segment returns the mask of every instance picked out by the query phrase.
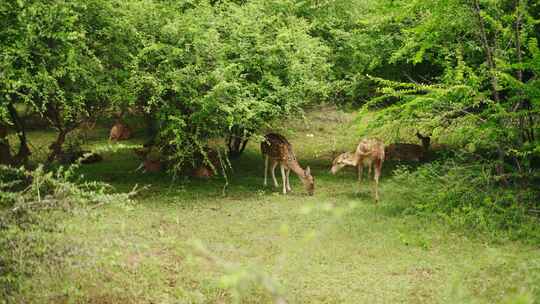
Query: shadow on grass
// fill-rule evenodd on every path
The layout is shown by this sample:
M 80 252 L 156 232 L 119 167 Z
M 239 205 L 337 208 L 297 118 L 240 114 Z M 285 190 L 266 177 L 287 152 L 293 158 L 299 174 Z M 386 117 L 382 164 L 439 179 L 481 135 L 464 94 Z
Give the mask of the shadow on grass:
M 167 201 L 176 203 L 189 201 L 193 201 L 197 204 L 202 204 L 206 201 L 215 201 L 223 198 L 225 193 L 229 199 L 247 200 L 272 195 L 281 195 L 281 187 L 274 188 L 270 174 L 267 188 L 263 186 L 264 174 L 264 160 L 259 151 L 258 144 L 254 142 L 249 144 L 247 149 L 240 158 L 231 162 L 232 169 L 228 171 L 227 179 L 222 176 L 217 176 L 207 179 L 195 178 L 187 176 L 175 176 L 169 172 L 146 173 L 141 170 L 136 171 L 140 164 L 138 157 L 129 149 L 122 149 L 115 152 L 108 152 L 103 155 L 104 160 L 99 163 L 82 166 L 79 172 L 84 175 L 86 180 L 101 181 L 111 184 L 117 191 L 130 191 L 136 184 L 140 187 L 150 185 L 148 189 L 140 193 L 139 200 L 149 204 Z M 373 182 L 371 175 L 368 179 L 366 171 L 361 185 L 357 181 L 356 168 L 345 168 L 335 176 L 330 173 L 331 160 L 326 158 L 312 158 L 299 159 L 302 167 L 310 166 L 316 181 L 316 198 L 330 199 L 335 202 L 346 201 L 360 201 L 370 204 L 375 204 L 373 197 Z M 385 214 L 391 216 L 398 216 L 406 207 L 395 205 L 386 198 L 386 192 L 392 190 L 382 187 L 381 195 L 383 207 L 379 209 Z M 293 191 L 288 196 L 298 197 L 305 196 L 305 189 L 296 176 L 291 173 L 291 180 Z M 398 163 L 394 162 L 385 162 L 381 183 L 384 186 L 386 180 L 391 178 L 393 170 L 397 167 Z M 280 170 L 276 169 L 276 176 L 281 186 Z

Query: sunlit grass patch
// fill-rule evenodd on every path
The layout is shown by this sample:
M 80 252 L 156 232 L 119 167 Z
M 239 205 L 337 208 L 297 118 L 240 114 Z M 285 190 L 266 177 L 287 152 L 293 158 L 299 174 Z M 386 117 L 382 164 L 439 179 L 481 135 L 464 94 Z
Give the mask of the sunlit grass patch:
M 263 162 L 257 142 L 251 142 L 243 156 L 232 164 L 234 169 L 229 176 L 229 185 L 223 194 L 224 178 L 216 177 L 207 180 L 178 178 L 173 180 L 171 174 L 134 172 L 138 164 L 136 156 L 128 148 L 105 152 L 103 162 L 81 167 L 81 173 L 91 180 L 103 179 L 120 190 L 129 189 L 135 184 L 151 186 L 137 197 L 134 205 L 113 205 L 89 210 L 66 219 L 60 241 L 71 250 L 64 268 L 51 271 L 46 263 L 39 275 L 26 283 L 27 288 L 21 296 L 25 302 L 44 303 L 231 303 L 237 300 L 241 303 L 269 303 L 281 297 L 292 303 L 492 303 L 520 297 L 531 300 L 538 296 L 537 286 L 540 256 L 538 249 L 519 243 L 492 244 L 481 237 L 472 238 L 452 230 L 433 219 L 403 214 L 403 206 L 395 203 L 391 164 L 383 171 L 381 201 L 377 206 L 371 196 L 371 182 L 366 179 L 359 186 L 354 170 L 345 170 L 334 177 L 328 171 L 334 149 L 354 148 L 357 138 L 346 135 L 352 120 L 330 122 L 320 119 L 328 108 L 308 114 L 311 131 L 302 130 L 302 122 L 294 122 L 296 131 L 282 130 L 296 149 L 301 165 L 311 165 L 316 179 L 315 197 L 307 196 L 297 177 L 291 177 L 293 192 L 285 196 L 272 186 L 263 187 Z M 324 140 L 333 136 L 339 144 L 334 147 Z M 106 145 L 103 140 L 94 146 Z

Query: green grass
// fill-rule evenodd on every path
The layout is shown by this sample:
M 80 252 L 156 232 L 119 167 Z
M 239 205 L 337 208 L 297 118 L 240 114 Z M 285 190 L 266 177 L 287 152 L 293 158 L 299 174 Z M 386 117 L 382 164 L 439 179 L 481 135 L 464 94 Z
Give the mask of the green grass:
M 65 233 L 59 237 L 69 251 L 65 267 L 53 270 L 46 264 L 42 264 L 37 275 L 27 282 L 21 301 L 25 303 L 231 303 L 239 290 L 242 303 L 271 303 L 271 294 L 251 274 L 262 274 L 279 285 L 279 290 L 290 303 L 506 303 L 533 303 L 540 275 L 540 249 L 515 242 L 493 243 L 480 236 L 473 237 L 454 231 L 435 221 L 401 214 L 400 207 L 387 199 L 395 186 L 391 179 L 392 164 L 386 164 L 382 179 L 381 202 L 375 206 L 368 183 L 358 187 L 352 169 L 332 177 L 328 172 L 332 156 L 341 151 L 354 149 L 357 141 L 351 124 L 353 115 L 320 108 L 309 113 L 306 121 L 294 121 L 281 130 L 292 143 L 303 166 L 310 165 L 317 181 L 315 197 L 306 196 L 297 177 L 292 178 L 293 193 L 283 196 L 278 189 L 262 187 L 264 165 L 256 143 L 251 142 L 243 157 L 234 162 L 226 197 L 222 195 L 223 179 L 217 178 L 206 180 L 180 178 L 175 181 L 165 174 L 133 172 L 139 164 L 134 154 L 126 149 L 104 154 L 104 162 L 83 167 L 82 171 L 88 179 L 101 179 L 114 185 L 118 190 L 126 191 L 137 185 L 152 185 L 137 197 L 135 204 L 109 205 L 79 213 L 62 223 Z M 95 138 L 91 146 L 104 146 L 106 141 Z M 196 248 L 201 242 L 208 253 L 200 254 Z

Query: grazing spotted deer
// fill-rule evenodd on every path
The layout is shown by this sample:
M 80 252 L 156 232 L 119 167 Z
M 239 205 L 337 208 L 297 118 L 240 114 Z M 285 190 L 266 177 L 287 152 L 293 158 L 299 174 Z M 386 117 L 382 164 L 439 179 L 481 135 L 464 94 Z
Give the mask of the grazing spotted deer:
M 289 175 L 291 170 L 297 174 L 309 195 L 314 195 L 314 179 L 311 174 L 309 166 L 305 170 L 300 166 L 292 149 L 292 145 L 282 136 L 274 133 L 270 133 L 265 136 L 265 140 L 261 144 L 261 149 L 262 153 L 265 157 L 265 162 L 264 185 L 267 186 L 267 176 L 268 166 L 270 162 L 272 176 L 275 187 L 279 187 L 275 174 L 275 169 L 278 164 L 280 166 L 283 184 L 283 194 L 287 194 L 287 191 L 292 191 L 289 180 Z
M 420 161 L 426 159 L 430 145 L 430 136 L 424 136 L 417 132 L 416 136 L 421 140 L 422 144 L 421 146 L 416 144 L 406 143 L 397 143 L 391 144 L 385 147 L 386 160 L 407 161 Z
M 377 139 L 363 139 L 359 144 L 355 152 L 347 152 L 342 154 L 335 158 L 330 173 L 335 174 L 345 166 L 353 166 L 357 167 L 358 173 L 358 179 L 361 183 L 363 172 L 363 167 L 368 167 L 368 177 L 371 173 L 373 164 L 375 168 L 374 173 L 375 188 L 374 191 L 375 195 L 375 199 L 378 203 L 379 199 L 378 186 L 382 168 L 385 157 L 385 150 L 383 142 Z

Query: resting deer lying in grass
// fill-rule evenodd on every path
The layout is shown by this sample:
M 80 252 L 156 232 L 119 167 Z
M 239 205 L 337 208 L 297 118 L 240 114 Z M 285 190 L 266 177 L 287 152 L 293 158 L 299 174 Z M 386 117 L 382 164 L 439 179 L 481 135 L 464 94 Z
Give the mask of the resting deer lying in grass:
M 417 132 L 416 136 L 421 140 L 422 144 L 421 146 L 416 144 L 404 143 L 396 143 L 388 145 L 385 149 L 386 155 L 386 160 L 407 161 L 418 161 L 423 160 L 426 158 L 430 144 L 430 136 L 423 136 Z
M 119 120 L 113 125 L 113 126 L 110 131 L 109 141 L 117 141 L 126 140 L 130 138 L 131 136 L 131 131 L 129 127 L 124 123 Z
M 289 175 L 291 170 L 297 174 L 309 195 L 314 195 L 314 179 L 308 166 L 305 170 L 300 166 L 292 149 L 292 145 L 282 136 L 278 134 L 270 133 L 265 136 L 265 140 L 261 144 L 261 149 L 262 153 L 265 157 L 264 185 L 267 186 L 267 176 L 268 166 L 270 162 L 272 176 L 275 187 L 279 187 L 275 174 L 275 169 L 277 165 L 280 165 L 283 185 L 283 194 L 286 194 L 287 192 L 292 190 L 289 181 Z
M 374 175 L 375 187 L 374 191 L 375 195 L 375 199 L 378 203 L 379 199 L 378 186 L 382 168 L 385 157 L 385 152 L 384 145 L 379 139 L 363 139 L 359 144 L 355 152 L 347 152 L 342 154 L 335 158 L 330 173 L 335 174 L 345 166 L 353 166 L 357 167 L 358 173 L 358 179 L 361 183 L 363 172 L 363 167 L 368 167 L 368 177 L 371 173 L 373 164 L 375 166 Z

